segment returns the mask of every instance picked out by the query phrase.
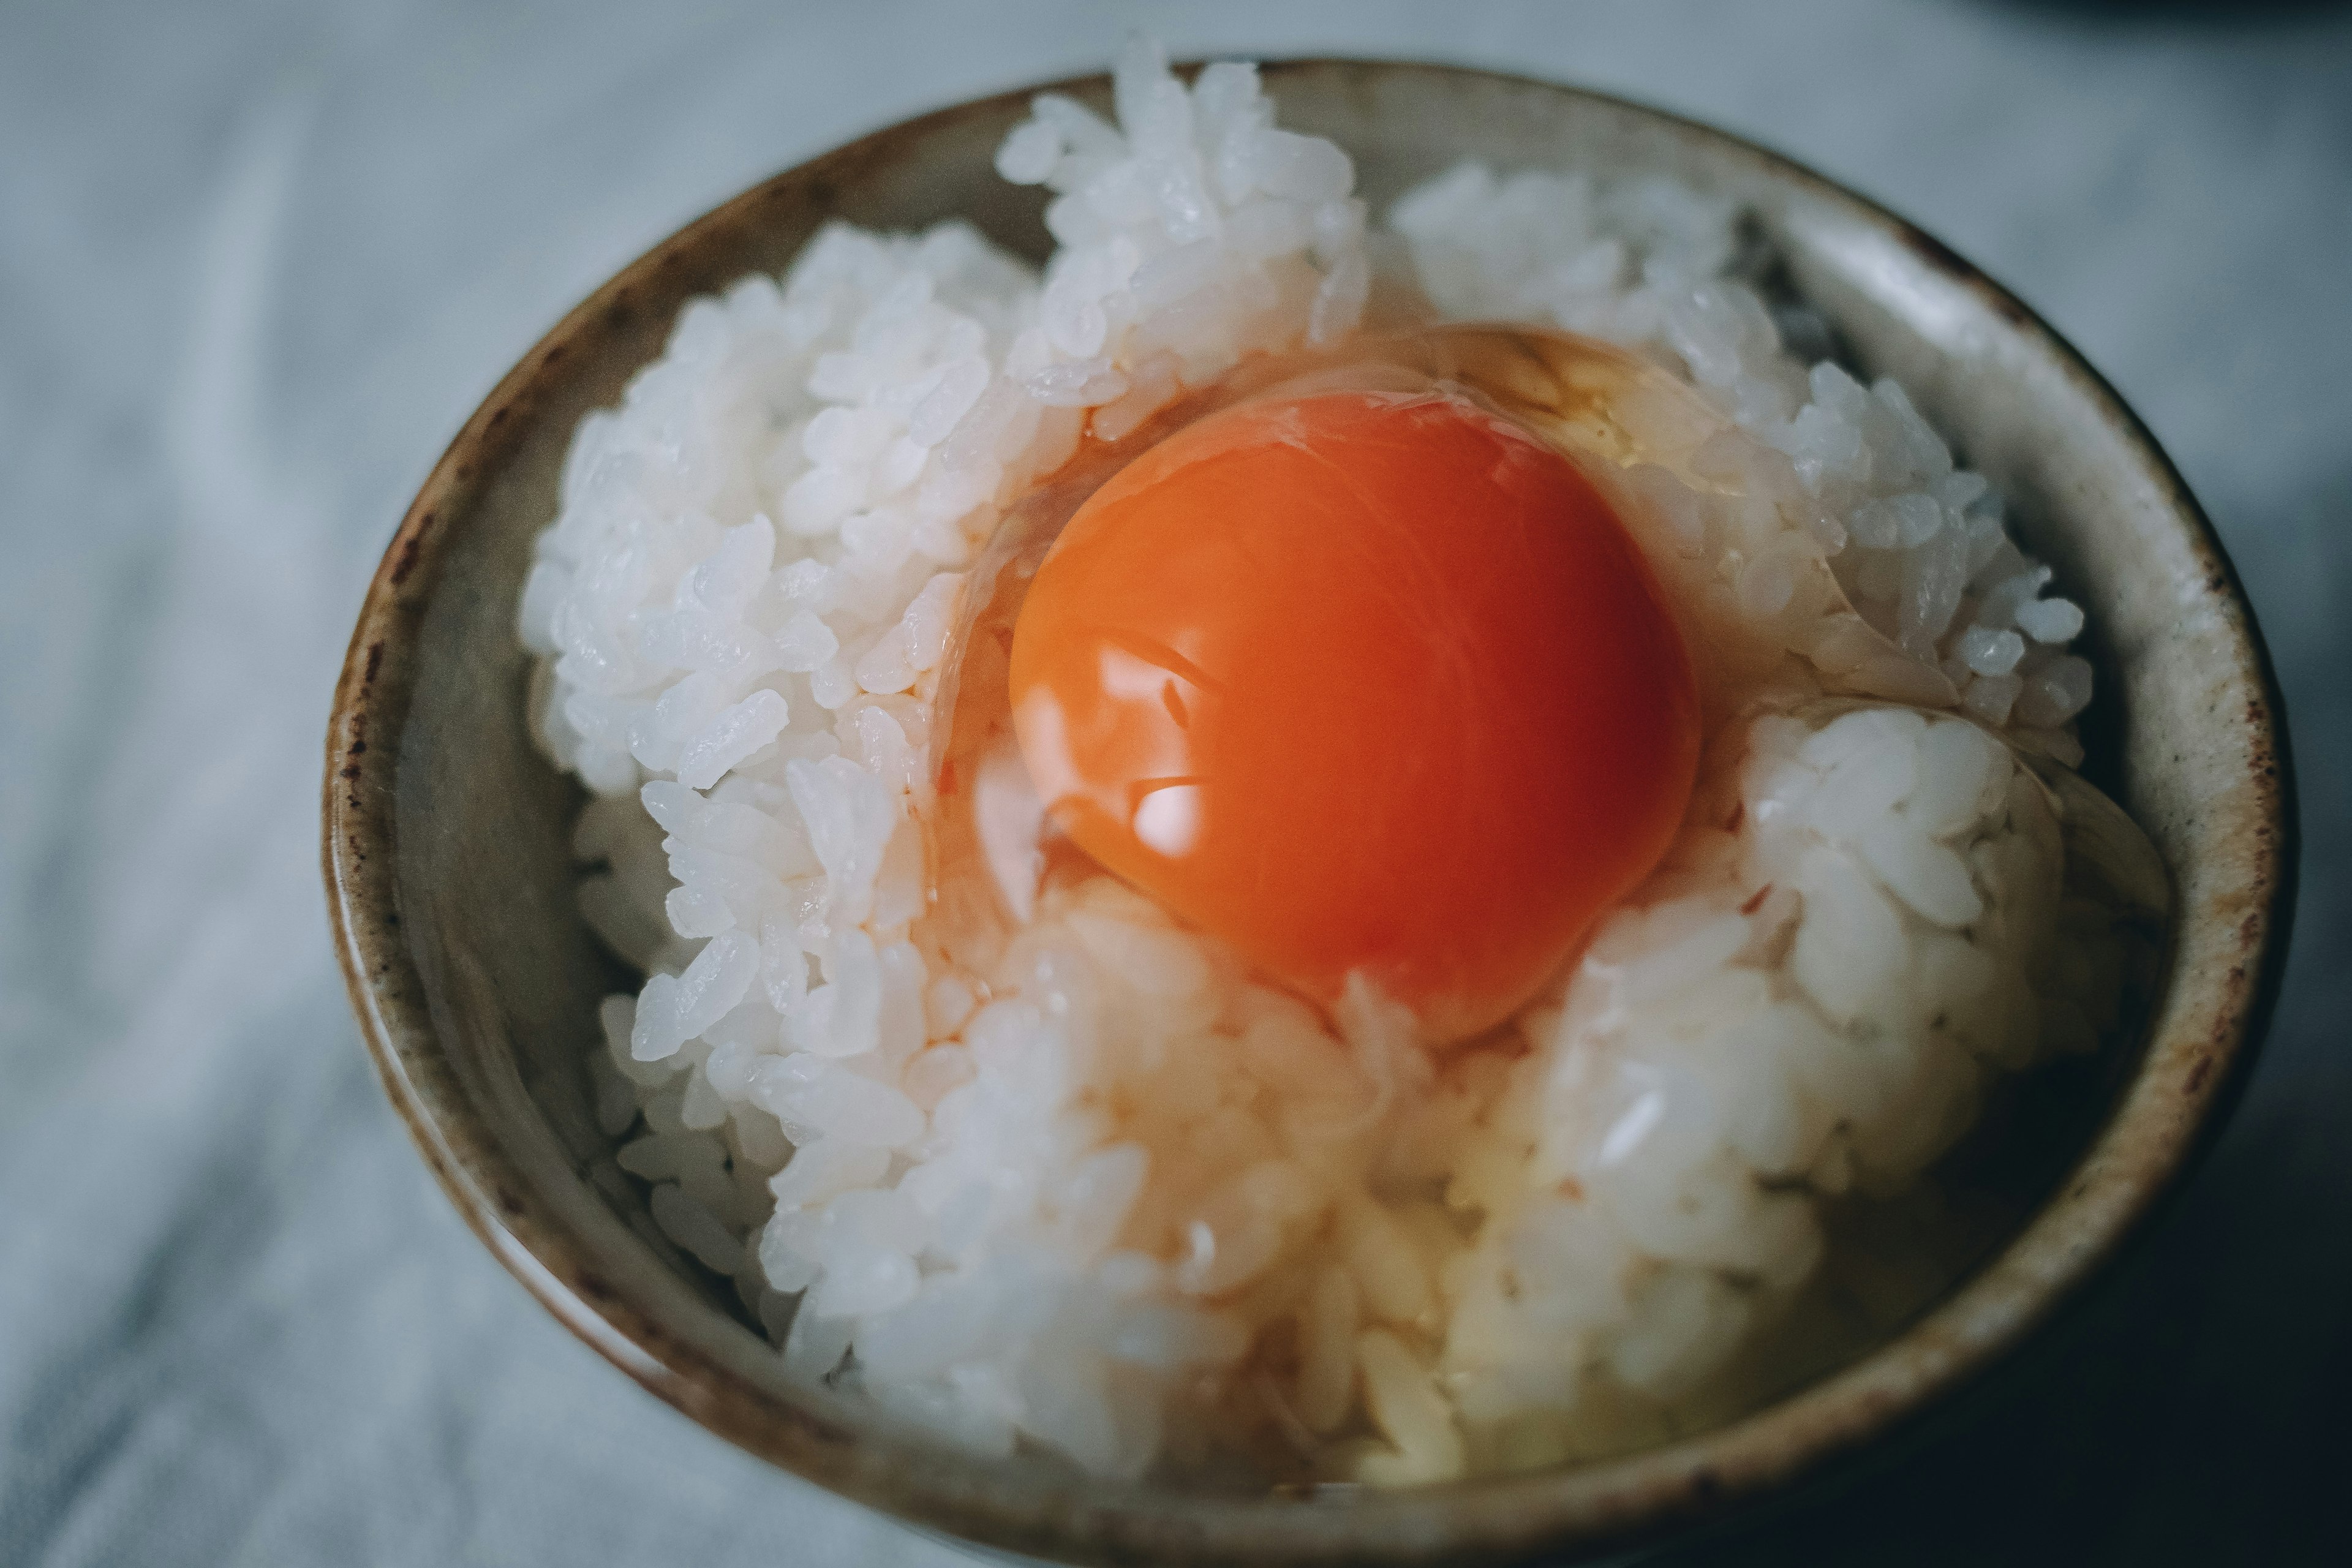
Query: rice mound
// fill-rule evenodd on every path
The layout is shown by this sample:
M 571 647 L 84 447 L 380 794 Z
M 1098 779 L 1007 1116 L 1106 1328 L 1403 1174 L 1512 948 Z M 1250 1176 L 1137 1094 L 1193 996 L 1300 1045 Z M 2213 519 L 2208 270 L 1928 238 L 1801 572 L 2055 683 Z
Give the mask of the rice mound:
M 1211 65 L 1188 89 L 1143 42 L 1117 68 L 1117 126 L 1049 94 L 999 151 L 1005 178 L 1050 186 L 1055 253 L 1041 278 L 957 222 L 909 237 L 826 228 L 779 280 L 755 276 L 683 311 L 664 354 L 578 431 L 521 605 L 538 742 L 593 793 L 575 832 L 586 919 L 647 981 L 604 1004 L 598 1112 L 673 1244 L 736 1284 L 798 1381 L 858 1388 L 886 1410 L 982 1453 L 1035 1443 L 1104 1475 L 1205 1465 L 1396 1483 L 1599 1450 L 1623 1437 L 1627 1410 L 1672 1415 L 1790 1308 L 1822 1258 L 1822 1202 L 1844 1191 L 1901 1193 L 1966 1131 L 1992 1079 L 2097 1038 L 2065 945 L 2055 816 L 2033 776 L 1975 723 L 1870 706 L 1741 720 L 1715 734 L 1685 827 L 1664 865 L 1505 1035 L 1434 1061 L 1401 1015 L 1359 986 L 1327 1019 L 1107 876 L 1049 887 L 1013 940 L 975 958 L 929 917 L 925 836 L 933 710 L 962 577 L 1009 504 L 1074 453 L 1086 428 L 1114 437 L 1255 351 L 1338 342 L 1354 327 L 1373 282 L 1365 213 L 1342 150 L 1280 129 L 1249 65 Z M 1892 384 L 1801 363 L 1736 267 L 1739 214 L 1679 185 L 1462 168 L 1407 195 L 1389 220 L 1440 313 L 1543 322 L 1629 344 L 1681 374 L 1791 468 L 1837 582 L 1865 621 L 1903 650 L 1916 693 L 2064 757 L 2090 673 L 2064 647 L 2083 619 L 2003 533 L 1998 503 Z

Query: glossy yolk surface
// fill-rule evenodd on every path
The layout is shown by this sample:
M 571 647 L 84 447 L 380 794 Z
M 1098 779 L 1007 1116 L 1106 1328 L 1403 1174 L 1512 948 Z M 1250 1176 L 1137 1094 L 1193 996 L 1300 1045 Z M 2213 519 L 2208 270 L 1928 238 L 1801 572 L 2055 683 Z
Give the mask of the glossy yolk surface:
M 1031 775 L 1062 826 L 1096 859 L 1268 973 L 1326 1000 L 1360 970 L 1442 1039 L 1475 1033 L 1514 1012 L 1664 852 L 1683 816 L 1700 751 L 1698 708 L 1688 656 L 1646 564 L 1611 508 L 1568 460 L 1513 425 L 1454 396 L 1339 392 L 1241 405 L 1180 431 L 1124 468 L 1079 510 L 1040 568 L 1017 620 L 1010 672 L 1014 729 Z

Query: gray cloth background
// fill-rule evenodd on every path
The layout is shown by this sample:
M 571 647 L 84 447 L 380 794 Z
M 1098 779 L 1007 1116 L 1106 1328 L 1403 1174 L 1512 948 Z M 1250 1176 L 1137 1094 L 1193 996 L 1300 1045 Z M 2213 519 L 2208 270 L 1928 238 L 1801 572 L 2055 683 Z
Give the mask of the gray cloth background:
M 16 2 L 0 7 L 0 1559 L 11 1563 L 943 1563 L 954 1553 L 750 1460 L 656 1403 L 576 1343 L 491 1261 L 434 1188 L 371 1079 L 329 952 L 314 845 L 322 724 L 346 634 L 373 562 L 438 449 L 503 370 L 576 298 L 672 227 L 757 178 L 880 123 L 965 96 L 1101 64 L 1139 18 L 1182 52 L 1348 52 L 1459 59 L 1602 86 L 1703 117 L 1772 143 L 1909 214 L 2021 291 L 2118 384 L 2184 468 L 2244 570 L 2288 685 L 2305 809 L 2305 891 L 2294 967 L 2265 1058 L 2226 1141 L 2074 1351 L 2022 1404 L 1850 1495 L 1678 1562 L 2352 1563 L 2352 1065 L 2346 1057 L 2352 559 L 2352 15 L 2336 7 L 1883 0 L 1582 4 L 677 4 Z

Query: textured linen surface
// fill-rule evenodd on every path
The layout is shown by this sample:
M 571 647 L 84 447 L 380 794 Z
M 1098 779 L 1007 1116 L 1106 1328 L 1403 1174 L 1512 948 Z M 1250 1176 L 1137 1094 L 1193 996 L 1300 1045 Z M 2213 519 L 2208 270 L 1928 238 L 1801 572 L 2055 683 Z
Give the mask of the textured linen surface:
M 2249 579 L 2289 689 L 2305 803 L 2305 890 L 2296 956 L 2269 1051 L 2225 1142 L 2063 1365 L 2026 1400 L 1830 1504 L 1673 1562 L 2352 1562 L 2342 1493 L 2352 1453 L 2352 1068 L 2339 1042 L 2352 1005 L 2346 883 L 2352 721 L 2352 15 L 2336 7 L 1880 0 L 1589 4 L 565 5 L 26 2 L 0 8 L 0 1560 L 11 1563 L 944 1563 L 959 1555 L 748 1459 L 655 1402 L 579 1345 L 499 1270 L 435 1189 L 372 1081 L 330 956 L 314 851 L 320 738 L 334 671 L 366 578 L 408 497 L 463 416 L 562 309 L 656 238 L 756 178 L 902 114 L 1024 80 L 1099 66 L 1139 19 L 1182 52 L 1359 53 L 1456 59 L 1601 85 L 1754 134 L 1894 205 L 2014 286 L 2115 381 L 2186 469 Z

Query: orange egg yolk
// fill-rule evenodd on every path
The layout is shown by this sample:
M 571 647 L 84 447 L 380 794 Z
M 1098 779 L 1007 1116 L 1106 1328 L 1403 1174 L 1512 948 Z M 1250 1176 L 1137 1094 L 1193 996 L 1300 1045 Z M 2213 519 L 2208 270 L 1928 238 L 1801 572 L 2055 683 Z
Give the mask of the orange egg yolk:
M 1057 822 L 1095 859 L 1270 975 L 1327 1001 L 1358 971 L 1442 1040 L 1480 1032 L 1523 1005 L 1604 912 L 1648 874 L 1673 839 L 1693 785 L 1701 739 L 1690 658 L 1644 560 L 1611 507 L 1569 460 L 1517 426 L 1456 395 L 1329 392 L 1241 405 L 1185 427 L 1126 467 L 1079 509 L 1039 569 L 1017 620 L 1009 671 L 1014 729 L 1025 764 Z

